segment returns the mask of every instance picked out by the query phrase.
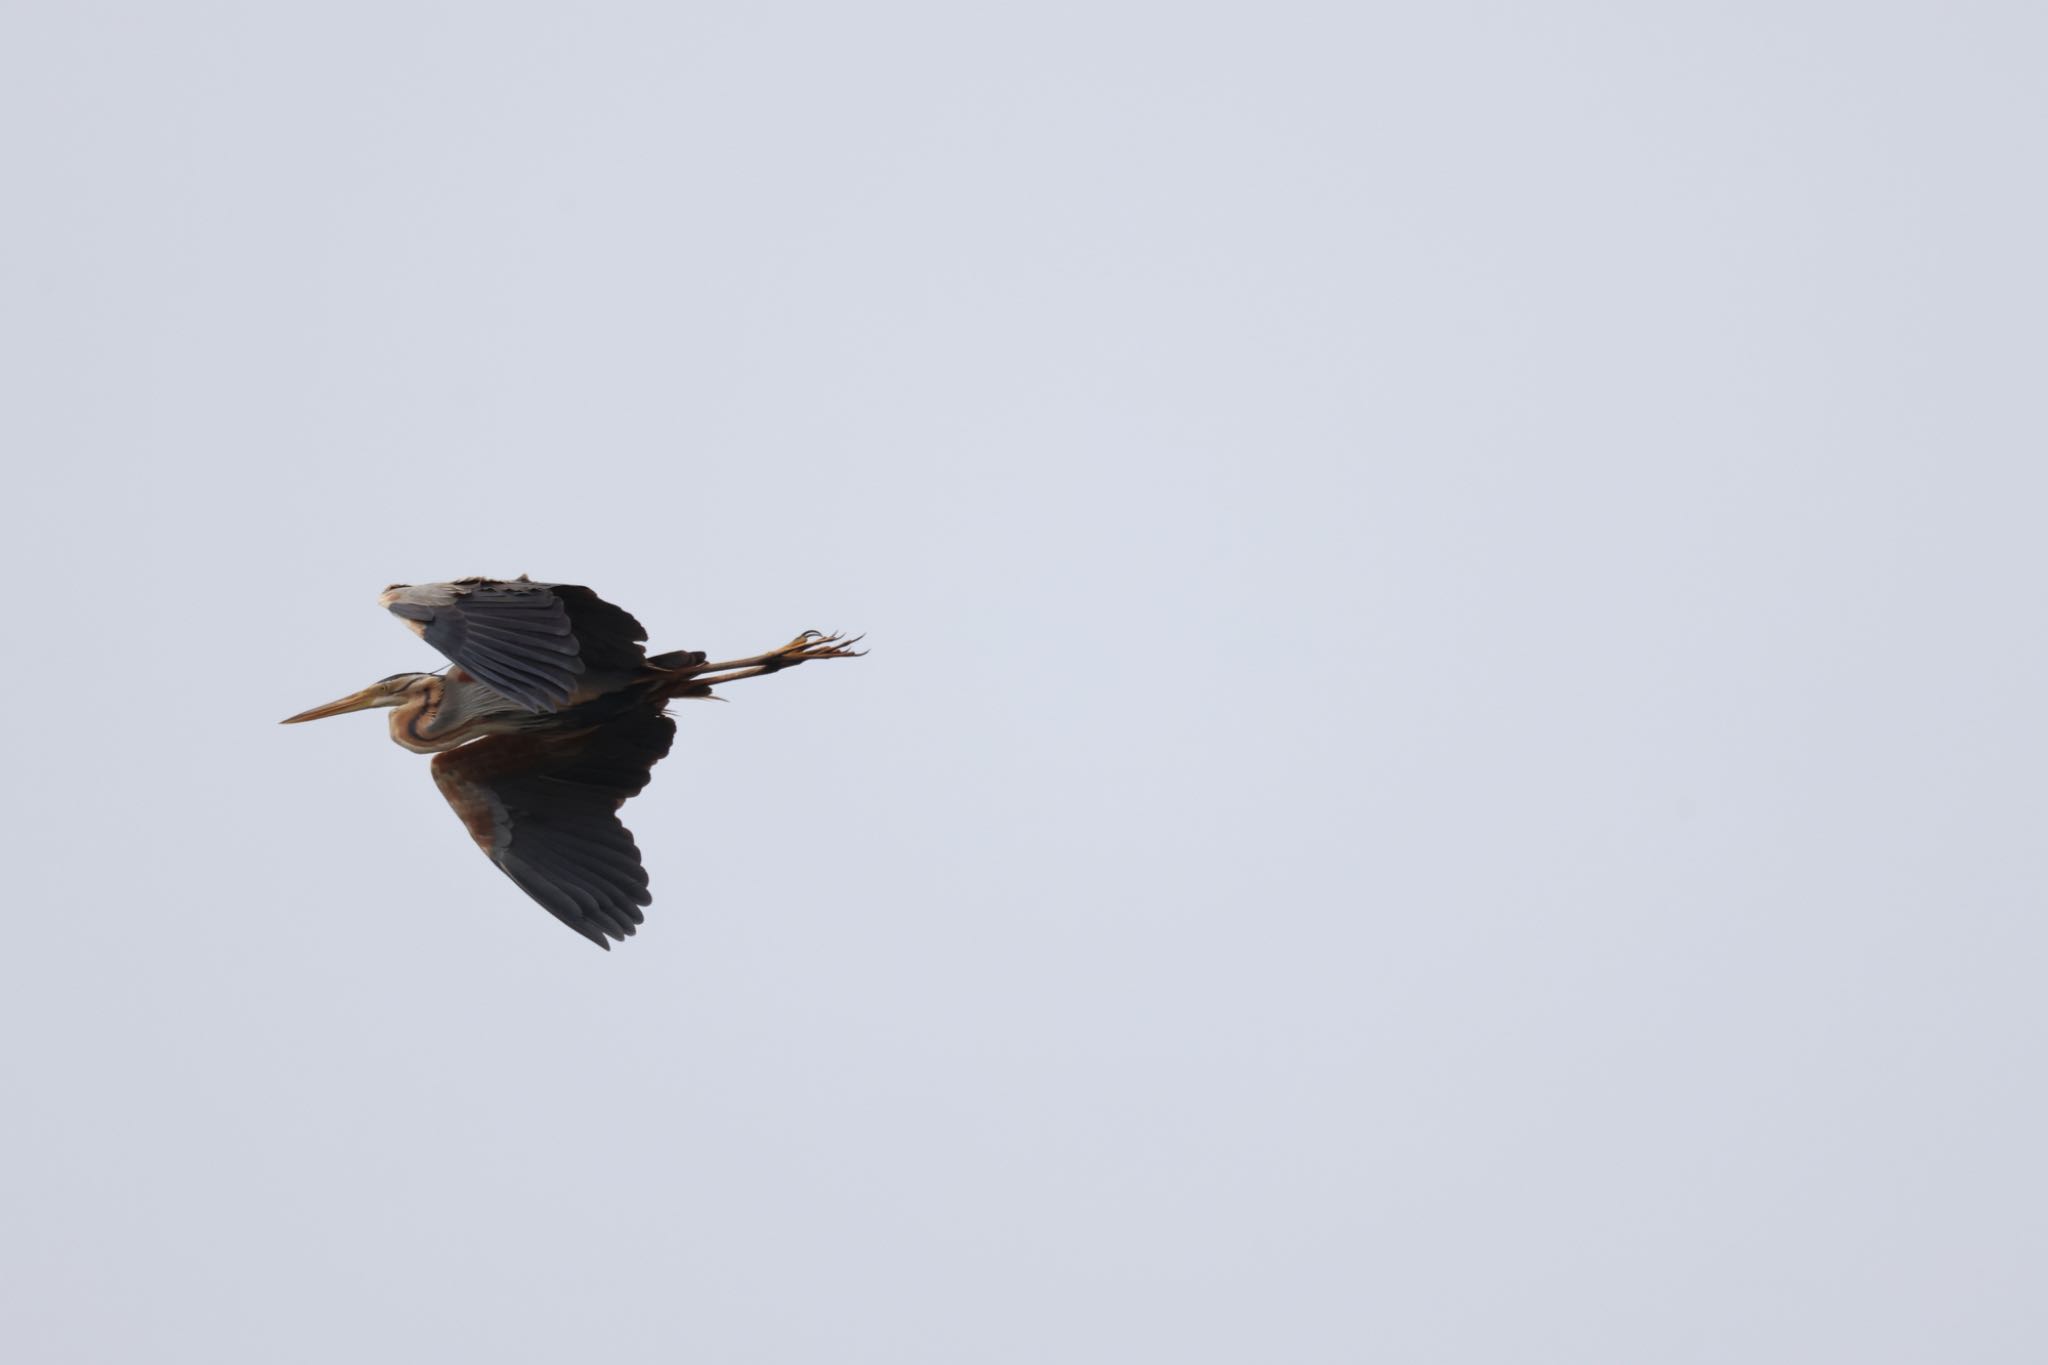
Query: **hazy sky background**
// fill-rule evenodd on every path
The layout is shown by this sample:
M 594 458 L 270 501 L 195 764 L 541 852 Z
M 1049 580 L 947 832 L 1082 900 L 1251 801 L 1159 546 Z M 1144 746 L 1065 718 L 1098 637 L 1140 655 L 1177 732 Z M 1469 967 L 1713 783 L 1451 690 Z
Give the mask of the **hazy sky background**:
M 41 1365 L 111 1362 L 1557 1362 L 2037 1362 L 2048 1357 L 2048 1104 L 2044 369 L 2048 362 L 2048 22 L 2035 4 L 1095 4 L 17 5 L 0 20 L 0 366 L 7 497 L 6 946 L 0 954 L 0 1355 Z M 639 614 L 659 647 L 745 654 L 810 626 L 869 631 L 872 656 L 734 687 L 731 705 L 686 707 L 675 752 L 629 808 L 658 896 L 642 934 L 607 956 L 560 927 L 484 862 L 380 715 L 280 730 L 279 717 L 437 658 L 374 605 L 387 582 L 524 573 L 591 585 Z

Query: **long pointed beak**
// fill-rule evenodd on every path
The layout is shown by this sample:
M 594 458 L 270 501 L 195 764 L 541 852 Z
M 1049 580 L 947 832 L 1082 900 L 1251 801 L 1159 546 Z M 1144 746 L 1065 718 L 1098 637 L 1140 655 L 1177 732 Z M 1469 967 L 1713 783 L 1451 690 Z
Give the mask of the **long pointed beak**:
M 375 706 L 381 695 L 380 688 L 373 686 L 339 700 L 301 712 L 283 720 L 280 724 L 293 724 L 371 708 Z

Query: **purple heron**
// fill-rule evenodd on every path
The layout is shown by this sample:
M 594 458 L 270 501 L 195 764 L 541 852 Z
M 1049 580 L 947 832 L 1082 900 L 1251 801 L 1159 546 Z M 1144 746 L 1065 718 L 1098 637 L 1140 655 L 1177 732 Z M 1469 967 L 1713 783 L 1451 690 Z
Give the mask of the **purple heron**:
M 452 663 L 441 673 L 397 673 L 349 696 L 286 718 L 285 725 L 371 708 L 391 708 L 390 737 L 405 749 L 435 755 L 431 767 L 436 783 L 485 855 L 529 896 L 571 928 L 605 948 L 635 932 L 651 899 L 638 848 L 616 812 L 646 786 L 653 766 L 668 753 L 676 727 L 664 710 L 671 699 L 711 697 L 712 687 L 817 660 L 858 656 L 854 640 L 809 630 L 780 647 L 752 657 L 709 663 L 701 650 L 645 655 L 645 630 L 633 616 L 582 586 L 534 582 L 523 576 L 510 582 L 471 577 L 447 583 L 391 586 L 379 601 Z

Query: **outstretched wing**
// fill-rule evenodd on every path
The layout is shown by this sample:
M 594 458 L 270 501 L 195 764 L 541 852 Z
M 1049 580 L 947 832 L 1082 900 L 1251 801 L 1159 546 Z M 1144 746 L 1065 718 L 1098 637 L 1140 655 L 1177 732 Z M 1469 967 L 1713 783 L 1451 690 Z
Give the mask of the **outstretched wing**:
M 654 709 L 642 709 L 588 730 L 542 736 L 513 734 L 489 736 L 438 754 L 431 764 L 435 781 L 486 855 L 533 899 L 573 929 L 608 949 L 607 936 L 622 939 L 634 933 L 651 898 L 637 845 L 616 814 L 622 803 L 645 788 L 653 765 L 668 753 L 675 731 L 674 722 Z
M 382 594 L 379 601 L 448 659 L 529 711 L 552 713 L 569 701 L 585 671 L 637 670 L 644 661 L 645 629 L 630 614 L 582 586 L 533 582 L 522 577 L 511 582 L 476 578 L 425 585 L 394 585 Z

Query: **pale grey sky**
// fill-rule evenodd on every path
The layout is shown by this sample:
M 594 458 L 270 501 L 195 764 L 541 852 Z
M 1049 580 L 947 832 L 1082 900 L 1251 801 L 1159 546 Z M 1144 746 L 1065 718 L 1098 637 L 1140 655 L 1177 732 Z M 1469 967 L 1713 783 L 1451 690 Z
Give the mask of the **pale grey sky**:
M 2038 1361 L 2048 1354 L 2043 737 L 2048 25 L 2035 5 L 1167 5 L 40 5 L 0 18 L 0 367 L 9 480 L 8 950 L 0 955 L 0 1356 L 25 1362 L 982 1362 L 1448 1362 L 1457 1365 Z M 520 572 L 590 585 L 639 614 L 659 647 L 746 653 L 811 625 L 869 631 L 873 656 L 736 687 L 730 706 L 685 708 L 676 750 L 628 813 L 656 882 L 647 928 L 608 956 L 566 931 L 492 870 L 375 716 L 280 730 L 279 717 L 436 658 L 374 605 L 386 582 Z

